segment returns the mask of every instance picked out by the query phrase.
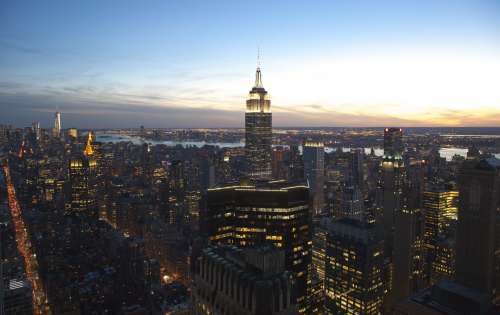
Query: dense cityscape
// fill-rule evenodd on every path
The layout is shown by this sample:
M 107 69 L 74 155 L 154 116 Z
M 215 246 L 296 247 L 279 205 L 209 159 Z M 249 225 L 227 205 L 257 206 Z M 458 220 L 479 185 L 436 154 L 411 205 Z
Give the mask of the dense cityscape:
M 55 112 L 53 128 L 43 129 L 37 121 L 29 127 L 0 126 L 0 154 L 2 171 L 0 176 L 1 314 L 263 314 L 500 314 L 500 128 L 403 128 L 390 126 L 377 128 L 273 128 L 271 100 L 263 84 L 261 69 L 257 68 L 254 84 L 246 101 L 245 124 L 241 129 L 153 129 L 139 126 L 135 129 L 83 130 L 64 125 L 64 112 Z

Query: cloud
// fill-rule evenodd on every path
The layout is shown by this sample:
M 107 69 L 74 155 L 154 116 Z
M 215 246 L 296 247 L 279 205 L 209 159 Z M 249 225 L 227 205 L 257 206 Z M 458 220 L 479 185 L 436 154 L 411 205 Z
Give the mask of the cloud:
M 500 125 L 500 95 L 496 86 L 500 65 L 496 59 L 477 60 L 471 57 L 463 58 L 454 57 L 447 61 L 444 56 L 419 56 L 415 54 L 394 59 L 390 58 L 359 60 L 355 56 L 306 64 L 298 64 L 292 69 L 268 69 L 265 73 L 272 99 L 273 121 L 275 126 L 464 126 L 491 126 Z M 118 127 L 135 127 L 142 124 L 153 127 L 220 127 L 242 127 L 247 87 L 253 83 L 251 77 L 233 69 L 221 71 L 206 69 L 176 69 L 163 73 L 163 69 L 131 78 L 113 79 L 106 76 L 102 70 L 89 67 L 72 73 L 55 72 L 45 80 L 40 77 L 25 81 L 17 81 L 6 78 L 0 81 L 0 108 L 9 109 L 0 119 L 2 123 L 28 124 L 33 120 L 45 120 L 51 125 L 51 114 L 57 106 L 77 128 L 82 125 L 100 127 L 106 127 L 106 123 Z M 157 79 L 147 77 L 162 74 Z
M 63 114 L 63 122 L 65 127 L 92 128 L 107 128 L 136 127 L 143 125 L 150 127 L 242 127 L 244 118 L 244 105 L 240 104 L 240 110 L 223 110 L 212 107 L 186 107 L 165 103 L 172 100 L 161 97 L 136 94 L 114 94 L 112 99 L 107 98 L 100 100 L 94 94 L 95 90 L 84 87 L 64 90 L 59 94 L 44 94 L 12 93 L 2 92 L 0 82 L 0 111 L 5 114 L 0 118 L 0 123 L 11 123 L 22 126 L 28 125 L 33 121 L 41 121 L 44 126 L 51 126 L 53 113 L 58 108 Z M 318 127 L 343 126 L 370 127 L 375 126 L 403 126 L 407 127 L 422 126 L 491 126 L 500 125 L 500 110 L 473 114 L 462 111 L 437 111 L 430 116 L 419 119 L 404 119 L 397 117 L 362 114 L 358 113 L 352 114 L 342 113 L 317 104 L 290 107 L 277 105 L 273 106 L 273 123 L 275 127 L 310 126 Z M 82 91 L 89 92 L 92 97 L 81 96 Z M 157 104 L 148 100 L 156 101 L 161 100 Z M 132 101 L 135 97 L 140 101 Z

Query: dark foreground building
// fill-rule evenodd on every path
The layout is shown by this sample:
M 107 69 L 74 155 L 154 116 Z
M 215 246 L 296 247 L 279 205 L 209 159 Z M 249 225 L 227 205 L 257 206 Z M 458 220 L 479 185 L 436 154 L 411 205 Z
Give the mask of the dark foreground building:
M 307 286 L 308 272 L 311 261 L 311 240 L 308 186 L 303 185 L 291 184 L 285 181 L 262 181 L 251 184 L 240 184 L 209 189 L 207 194 L 206 209 L 202 217 L 202 232 L 205 238 L 214 243 L 230 244 L 242 247 L 266 244 L 271 244 L 284 251 L 285 259 L 285 269 L 290 271 L 294 274 L 296 298 L 300 312 L 305 312 L 307 305 Z
M 462 284 L 479 290 L 495 298 L 499 296 L 500 281 L 498 268 L 500 244 L 498 236 L 499 232 L 500 186 L 500 160 L 495 158 L 466 160 L 459 174 L 459 205 L 456 250 L 456 280 Z
M 401 302 L 395 305 L 393 315 L 455 315 L 478 314 L 490 315 L 499 314 L 500 308 L 492 304 L 487 294 L 483 294 L 478 290 L 461 285 L 457 283 L 446 280 L 442 280 L 435 285 L 412 295 L 408 300 Z
M 284 252 L 269 246 L 240 249 L 234 246 L 220 245 L 206 247 L 196 261 L 192 301 L 194 315 L 209 314 L 216 315 L 220 314 L 251 315 L 296 314 L 296 309 L 292 299 L 293 277 L 291 272 L 284 270 Z

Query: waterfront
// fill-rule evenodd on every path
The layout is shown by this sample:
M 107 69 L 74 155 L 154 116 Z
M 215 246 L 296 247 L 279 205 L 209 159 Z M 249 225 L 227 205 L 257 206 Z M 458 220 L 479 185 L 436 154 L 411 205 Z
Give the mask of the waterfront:
M 150 140 L 146 141 L 140 137 L 124 135 L 108 134 L 101 134 L 97 136 L 96 140 L 100 142 L 109 142 L 113 143 L 122 142 L 130 142 L 137 145 L 147 143 L 154 145 L 162 144 L 169 146 L 175 146 L 179 145 L 185 147 L 191 146 L 200 148 L 207 145 L 217 146 L 221 148 L 235 148 L 244 146 L 244 142 L 218 142 L 194 141 L 182 141 L 160 140 Z M 467 148 L 453 147 L 441 147 L 439 151 L 441 157 L 445 157 L 447 161 L 451 161 L 455 155 L 466 157 L 468 149 Z M 374 148 L 375 155 L 379 156 L 383 155 L 383 148 Z M 336 150 L 333 148 L 325 148 L 325 152 L 330 153 Z M 372 148 L 364 148 L 366 154 L 370 154 Z M 345 153 L 352 149 L 348 147 L 343 147 L 342 149 Z M 498 158 L 500 158 L 500 153 L 493 154 Z

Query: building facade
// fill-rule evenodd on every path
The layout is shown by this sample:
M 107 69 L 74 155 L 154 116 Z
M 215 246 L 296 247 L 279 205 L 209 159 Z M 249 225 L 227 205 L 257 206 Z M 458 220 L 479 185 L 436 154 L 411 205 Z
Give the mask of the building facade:
M 259 247 L 242 249 L 234 246 L 219 245 L 205 248 L 195 262 L 195 272 L 192 290 L 192 304 L 193 310 L 190 314 L 199 315 L 253 315 L 296 314 L 296 309 L 292 299 L 293 277 L 291 272 L 285 271 L 284 260 L 284 252 L 270 247 Z
M 270 179 L 272 175 L 271 157 L 272 149 L 272 123 L 271 102 L 267 92 L 263 87 L 260 66 L 256 72 L 255 84 L 249 94 L 249 97 L 246 103 L 245 122 L 245 147 L 247 159 L 247 174 L 250 178 L 257 179 L 261 178 L 266 179 Z
M 325 173 L 324 164 L 324 144 L 320 142 L 305 141 L 303 144 L 303 154 L 304 172 L 304 176 L 310 188 L 311 194 L 311 209 L 314 215 L 320 214 L 323 210 L 324 204 L 324 171 Z
M 498 263 L 498 252 L 500 245 L 497 240 L 498 219 L 500 206 L 500 160 L 495 158 L 473 159 L 465 161 L 459 174 L 459 193 L 460 197 L 458 215 L 456 250 L 456 281 L 466 286 L 477 289 L 489 295 L 495 296 L 499 295 L 498 289 L 498 271 L 496 267 Z
M 285 181 L 264 181 L 251 184 L 241 184 L 218 187 L 208 190 L 206 198 L 206 208 L 201 219 L 202 225 L 202 235 L 213 243 L 231 244 L 240 247 L 253 246 L 263 244 L 271 244 L 285 252 L 285 268 L 293 273 L 295 280 L 295 289 L 297 303 L 301 312 L 305 311 L 307 300 L 307 282 L 311 259 L 311 237 L 310 216 L 308 202 L 308 187 L 304 185 L 291 184 Z
M 384 295 L 383 274 L 384 254 L 383 256 L 384 243 L 382 230 L 377 225 L 351 219 L 343 218 L 330 223 L 327 239 L 325 279 L 325 290 L 326 294 L 325 309 L 325 314 L 381 314 Z
M 97 163 L 94 157 L 94 151 L 92 145 L 92 138 L 90 132 L 83 153 L 79 153 L 70 158 L 68 170 L 69 184 L 69 203 L 67 206 L 66 213 L 71 214 L 83 214 L 93 216 L 97 216 L 96 193 L 96 185 Z

